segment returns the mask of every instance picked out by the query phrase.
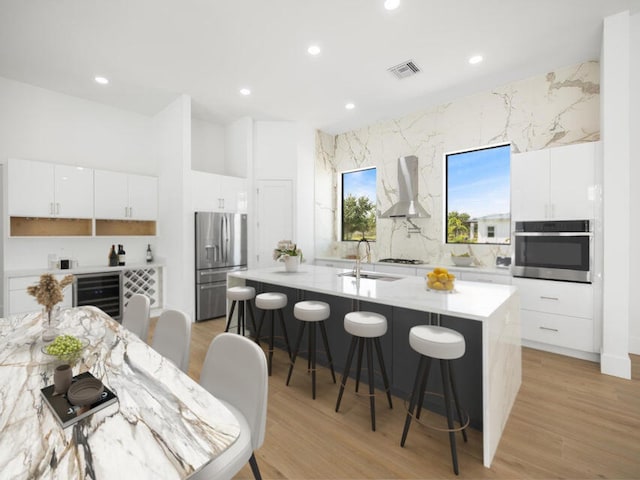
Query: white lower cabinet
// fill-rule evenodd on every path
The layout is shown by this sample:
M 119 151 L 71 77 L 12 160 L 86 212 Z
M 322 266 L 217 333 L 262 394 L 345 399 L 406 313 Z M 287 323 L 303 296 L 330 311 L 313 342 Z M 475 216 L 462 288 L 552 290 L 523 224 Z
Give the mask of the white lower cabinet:
M 592 284 L 585 284 L 518 278 L 513 278 L 512 284 L 519 288 L 521 305 L 522 339 L 579 351 L 595 353 L 599 350 L 599 346 L 594 343 L 596 326 L 594 319 L 594 290 Z
M 352 268 L 355 264 L 355 260 L 347 260 L 333 259 L 329 260 L 321 259 L 315 259 L 314 261 L 315 265 L 322 266 L 337 268 Z
M 9 278 L 8 283 L 8 315 L 32 312 L 41 310 L 43 306 L 37 303 L 36 298 L 27 293 L 27 287 L 38 284 L 40 280 L 40 276 L 31 276 L 27 277 L 19 277 Z M 61 307 L 72 307 L 72 286 L 70 285 L 63 289 L 63 300 L 60 304 Z M 55 278 L 59 281 L 66 275 L 56 275 Z
M 511 285 L 512 281 L 511 276 L 509 275 L 486 273 L 482 272 L 464 271 L 459 274 L 458 278 L 464 281 L 468 281 L 486 283 L 491 283 L 505 285 Z
M 393 274 L 399 275 L 414 276 L 416 275 L 416 267 L 398 265 L 390 264 L 384 264 L 378 263 L 374 265 L 363 264 L 363 269 L 370 269 L 369 266 L 374 268 L 370 268 L 377 272 Z

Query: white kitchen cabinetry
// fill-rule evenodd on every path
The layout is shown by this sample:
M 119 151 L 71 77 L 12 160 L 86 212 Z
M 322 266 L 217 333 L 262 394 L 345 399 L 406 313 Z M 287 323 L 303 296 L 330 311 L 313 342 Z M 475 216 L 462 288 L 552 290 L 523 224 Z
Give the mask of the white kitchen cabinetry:
M 93 218 L 93 170 L 79 167 L 27 160 L 10 159 L 8 165 L 8 215 L 12 217 L 28 217 Z
M 547 345 L 585 352 L 595 353 L 600 349 L 595 339 L 600 337 L 595 334 L 596 325 L 593 309 L 594 295 L 593 286 L 589 284 L 550 281 L 533 279 L 513 278 L 513 284 L 518 287 L 520 292 L 521 310 L 522 336 L 523 340 L 535 342 L 533 346 Z
M 244 178 L 214 174 L 206 172 L 192 171 L 191 177 L 192 181 L 192 204 L 195 211 L 208 211 L 238 213 L 247 213 L 247 180 Z
M 27 293 L 27 287 L 38 284 L 40 280 L 40 276 L 29 276 L 27 277 L 16 277 L 8 279 L 8 294 L 8 314 L 11 315 L 30 312 L 39 311 L 44 307 L 36 302 L 36 298 Z M 58 304 L 62 307 L 72 307 L 72 286 L 69 285 L 63 289 L 63 301 Z M 66 275 L 55 275 L 55 278 L 59 281 Z
M 516 221 L 554 219 L 562 220 L 581 219 L 593 219 L 595 214 L 594 208 L 596 183 L 595 178 L 595 162 L 600 142 L 588 142 L 579 144 L 516 154 L 511 157 L 511 192 L 512 207 L 511 217 Z
M 415 276 L 416 274 L 416 267 L 410 266 L 406 266 L 394 264 L 386 264 L 376 263 L 375 266 L 371 266 L 374 271 L 384 273 L 394 274 L 398 275 Z M 362 263 L 362 269 L 370 269 L 367 264 Z
M 124 220 L 145 220 L 152 221 L 157 219 L 158 213 L 158 185 L 156 177 L 122 173 L 118 172 L 95 170 L 95 219 Z
M 463 271 L 458 275 L 459 280 L 486 283 L 490 283 L 506 285 L 511 285 L 512 279 L 510 275 L 501 274 L 497 273 L 491 273 L 471 271 Z

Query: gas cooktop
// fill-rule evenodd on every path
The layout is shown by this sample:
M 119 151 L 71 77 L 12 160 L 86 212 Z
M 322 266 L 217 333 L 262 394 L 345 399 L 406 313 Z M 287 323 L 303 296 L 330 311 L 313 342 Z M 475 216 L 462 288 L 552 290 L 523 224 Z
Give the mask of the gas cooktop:
M 425 263 L 422 260 L 410 259 L 384 258 L 386 259 L 380 259 L 379 262 L 391 263 L 408 264 L 421 264 Z

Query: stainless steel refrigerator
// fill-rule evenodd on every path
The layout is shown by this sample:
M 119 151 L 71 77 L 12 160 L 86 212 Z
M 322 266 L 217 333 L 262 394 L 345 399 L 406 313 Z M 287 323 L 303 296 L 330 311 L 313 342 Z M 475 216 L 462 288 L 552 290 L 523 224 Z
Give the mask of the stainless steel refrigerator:
M 195 246 L 196 322 L 226 315 L 226 276 L 229 271 L 247 269 L 247 214 L 241 214 L 210 212 L 195 212 Z

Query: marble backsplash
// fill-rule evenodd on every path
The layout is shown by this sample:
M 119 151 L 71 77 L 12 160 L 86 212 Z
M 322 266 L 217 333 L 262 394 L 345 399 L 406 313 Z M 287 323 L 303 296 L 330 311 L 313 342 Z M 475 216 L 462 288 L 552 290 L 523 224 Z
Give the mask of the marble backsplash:
M 315 228 L 316 236 L 315 255 L 319 257 L 344 257 L 355 253 L 354 242 L 338 242 L 339 222 L 339 176 L 342 171 L 373 166 L 377 167 L 377 213 L 385 212 L 397 199 L 397 157 L 415 154 L 419 160 L 419 199 L 432 218 L 396 219 L 377 218 L 377 241 L 372 246 L 374 259 L 389 257 L 418 259 L 434 264 L 451 265 L 450 254 L 470 252 L 479 266 L 494 266 L 496 255 L 510 255 L 511 250 L 509 245 L 448 245 L 444 243 L 444 179 L 443 175 L 444 153 L 495 144 L 510 142 L 514 153 L 598 140 L 600 136 L 599 62 L 592 61 L 561 69 L 466 97 L 400 118 L 377 123 L 361 129 L 334 136 L 318 131 L 316 139 L 315 193 Z

